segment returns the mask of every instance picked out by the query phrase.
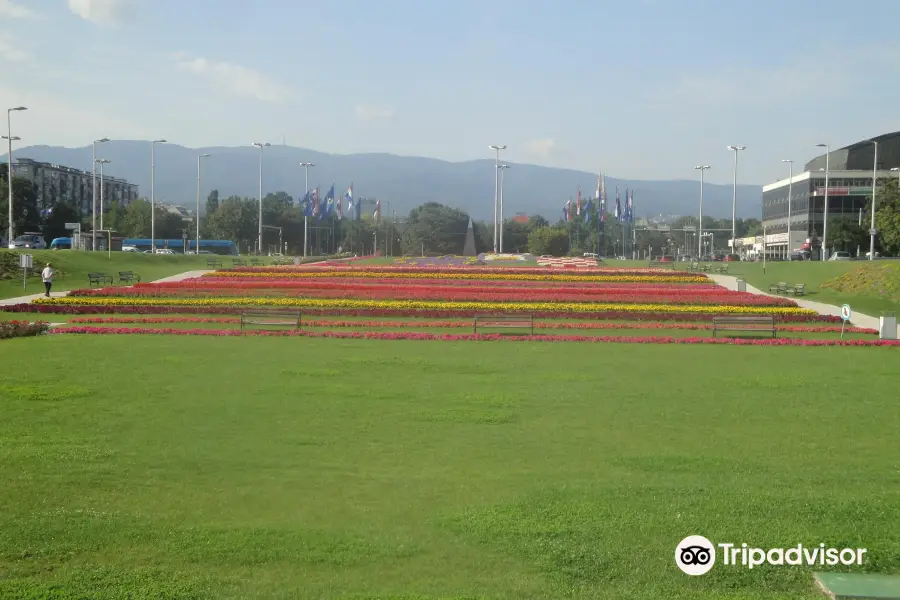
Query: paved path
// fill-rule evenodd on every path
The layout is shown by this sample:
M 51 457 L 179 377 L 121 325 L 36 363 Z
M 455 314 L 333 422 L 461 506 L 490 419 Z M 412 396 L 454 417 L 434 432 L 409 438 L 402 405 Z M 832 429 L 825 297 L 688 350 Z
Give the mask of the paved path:
M 800 298 L 792 298 L 800 307 L 814 310 L 822 315 L 840 316 L 840 307 L 833 305 L 813 301 Z M 880 325 L 879 318 L 853 311 L 852 315 L 851 324 L 855 326 L 878 330 Z M 737 290 L 737 277 L 733 276 L 707 273 L 706 275 L 718 285 L 730 290 Z M 746 288 L 748 293 L 773 297 L 780 297 L 775 295 L 764 292 L 748 284 L 747 283 Z
M 206 273 L 213 272 L 210 270 L 197 270 L 186 272 L 157 280 L 152 283 L 163 282 L 169 282 L 180 281 L 191 278 L 198 277 Z M 34 294 L 25 296 L 4 299 L 0 299 L 0 306 L 29 303 L 36 299 L 44 297 L 44 294 Z M 68 295 L 69 291 L 63 291 L 59 292 L 51 292 L 51 297 L 63 297 Z

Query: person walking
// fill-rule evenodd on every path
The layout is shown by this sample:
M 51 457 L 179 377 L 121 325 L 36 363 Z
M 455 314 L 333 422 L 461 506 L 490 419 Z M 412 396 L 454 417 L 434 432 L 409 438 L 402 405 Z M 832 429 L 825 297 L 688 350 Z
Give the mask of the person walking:
M 45 293 L 46 297 L 50 297 L 50 293 L 53 281 L 53 277 L 55 273 L 52 267 L 51 263 L 47 263 L 45 268 L 42 270 L 41 275 L 45 288 Z

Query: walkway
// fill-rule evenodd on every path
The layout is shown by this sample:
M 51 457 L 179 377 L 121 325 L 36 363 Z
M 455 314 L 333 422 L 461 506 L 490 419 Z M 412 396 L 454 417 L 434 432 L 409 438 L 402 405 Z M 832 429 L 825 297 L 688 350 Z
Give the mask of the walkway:
M 200 276 L 206 273 L 213 272 L 210 270 L 194 270 L 153 281 L 153 283 L 182 281 L 183 280 Z M 5 306 L 19 304 L 25 304 L 30 303 L 34 300 L 44 297 L 44 294 L 32 294 L 32 295 L 10 298 L 0 299 L 0 306 Z M 69 291 L 63 291 L 59 292 L 51 292 L 51 297 L 63 297 L 68 295 Z
M 799 298 L 792 298 L 800 307 L 810 309 L 815 311 L 822 315 L 840 316 L 840 307 L 832 305 Z M 874 329 L 879 330 L 879 318 L 867 315 L 853 311 L 851 322 L 854 326 Z M 730 290 L 737 291 L 737 277 L 728 275 L 715 274 L 707 273 L 706 275 L 718 285 Z M 749 293 L 773 297 L 780 297 L 760 290 L 748 284 L 745 289 Z

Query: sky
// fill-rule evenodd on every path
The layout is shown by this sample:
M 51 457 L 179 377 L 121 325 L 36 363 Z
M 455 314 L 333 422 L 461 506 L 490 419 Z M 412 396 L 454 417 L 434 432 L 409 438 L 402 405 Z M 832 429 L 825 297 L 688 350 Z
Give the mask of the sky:
M 249 145 L 258 140 L 334 153 L 380 152 L 461 161 L 493 157 L 490 144 L 505 144 L 504 160 L 605 173 L 611 177 L 648 180 L 696 178 L 695 164 L 710 164 L 707 181 L 731 183 L 734 157 L 727 145 L 746 145 L 739 158 L 737 182 L 762 185 L 788 176 L 782 159 L 794 159 L 798 166 L 817 155 L 817 142 L 839 147 L 900 128 L 900 2 L 893 0 L 635 0 L 622 1 L 404 0 L 187 0 L 0 0 L 0 107 L 27 106 L 29 111 L 13 113 L 12 133 L 25 145 L 85 146 L 95 139 L 165 139 L 189 147 Z

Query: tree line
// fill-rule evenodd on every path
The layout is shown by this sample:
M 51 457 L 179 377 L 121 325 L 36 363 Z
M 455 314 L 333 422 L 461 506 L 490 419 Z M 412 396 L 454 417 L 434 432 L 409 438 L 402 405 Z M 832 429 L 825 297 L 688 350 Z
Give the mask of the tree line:
M 391 214 L 374 219 L 375 199 L 357 198 L 363 207 L 361 220 L 338 219 L 335 213 L 321 219 L 308 217 L 308 254 L 321 255 L 345 252 L 363 255 L 379 251 L 385 255 L 461 254 L 465 245 L 470 215 L 459 209 L 431 202 L 412 209 L 405 218 L 395 220 Z M 502 225 L 505 252 L 529 252 L 536 255 L 580 255 L 588 251 L 612 257 L 624 254 L 652 252 L 653 256 L 697 249 L 696 234 L 676 230 L 698 225 L 696 217 L 680 217 L 669 223 L 671 231 L 638 230 L 633 237 L 629 223 L 618 223 L 611 213 L 602 224 L 574 215 L 572 221 L 559 220 L 554 223 L 539 215 L 524 220 L 510 219 Z M 243 253 L 257 250 L 259 202 L 256 198 L 230 196 L 222 199 L 216 189 L 209 194 L 200 223 L 201 238 L 233 240 Z M 304 219 L 300 202 L 281 190 L 263 197 L 263 253 L 304 254 Z M 65 222 L 81 222 L 83 231 L 90 231 L 91 215 L 81 218 L 74 207 L 58 202 L 50 212 L 38 210 L 35 192 L 28 179 L 15 178 L 13 184 L 15 228 L 17 232 L 40 231 L 48 241 L 69 235 Z M 885 255 L 900 255 L 900 192 L 895 178 L 879 185 L 876 219 L 877 249 Z M 139 199 L 124 207 L 113 200 L 105 203 L 104 226 L 124 237 L 149 238 L 151 231 L 151 202 Z M 829 247 L 854 252 L 858 246 L 868 249 L 868 221 L 860 226 L 856 217 L 829 217 Z M 156 237 L 168 239 L 194 238 L 196 223 L 157 205 L 155 217 Z M 714 250 L 726 253 L 732 221 L 703 217 L 703 230 L 713 232 Z M 493 224 L 483 221 L 472 221 L 476 253 L 493 249 Z M 7 216 L 7 165 L 0 165 L 0 227 L 5 236 Z M 738 237 L 762 235 L 761 221 L 754 219 L 738 219 L 735 226 Z

